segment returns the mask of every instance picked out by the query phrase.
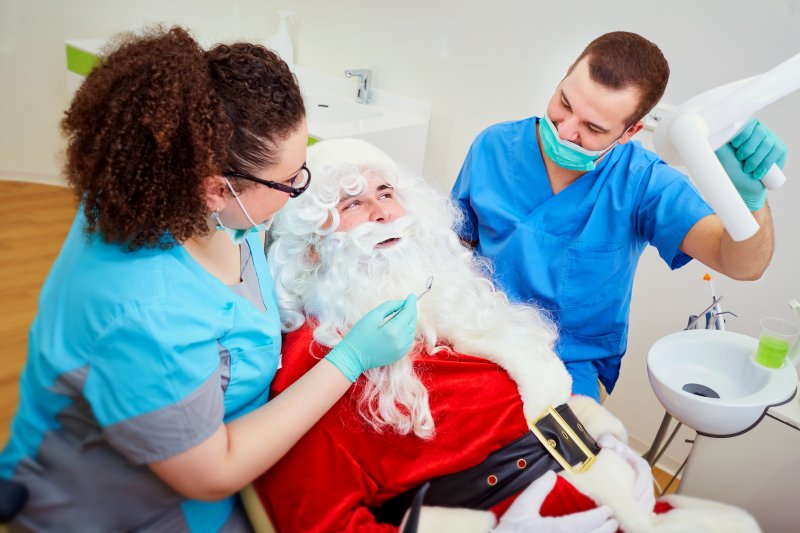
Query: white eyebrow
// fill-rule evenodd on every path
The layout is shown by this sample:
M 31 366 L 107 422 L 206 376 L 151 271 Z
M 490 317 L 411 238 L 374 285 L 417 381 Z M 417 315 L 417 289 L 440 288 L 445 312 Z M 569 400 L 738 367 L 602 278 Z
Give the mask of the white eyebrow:
M 337 203 L 337 207 L 347 200 L 354 198 L 365 196 L 370 193 L 364 192 L 360 193 L 351 195 L 347 195 L 341 198 L 339 202 Z M 375 193 L 383 192 L 388 189 L 394 190 L 393 186 L 387 183 L 383 183 L 376 188 Z

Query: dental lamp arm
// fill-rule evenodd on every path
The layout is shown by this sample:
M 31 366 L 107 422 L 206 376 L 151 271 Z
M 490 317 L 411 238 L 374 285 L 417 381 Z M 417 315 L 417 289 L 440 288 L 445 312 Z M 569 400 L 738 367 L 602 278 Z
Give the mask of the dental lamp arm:
M 719 217 L 713 215 L 700 220 L 689 232 L 681 245 L 681 250 L 718 272 L 739 280 L 754 280 L 761 277 L 771 261 L 774 245 L 772 217 L 766 203 L 766 189 L 760 181 L 774 164 L 782 168 L 786 158 L 786 144 L 770 130 L 752 118 L 732 139 L 718 148 L 715 153 L 723 168 L 760 228 L 752 237 L 736 242 L 725 229 Z
M 768 181 L 762 182 L 774 165 L 782 169 L 786 160 L 787 148 L 785 143 L 773 132 L 755 119 L 750 119 L 739 132 L 715 151 L 716 155 L 750 212 L 761 209 L 766 198 Z
M 800 52 L 791 58 L 765 73 L 721 86 L 696 96 L 685 102 L 660 122 L 653 139 L 658 152 L 669 164 L 686 166 L 703 195 L 721 219 L 731 236 L 740 241 L 752 237 L 758 230 L 757 224 L 746 205 L 739 201 L 737 191 L 730 181 L 726 180 L 725 171 L 713 151 L 741 131 L 739 126 L 761 109 L 795 91 L 800 89 Z M 778 166 L 774 164 L 764 176 L 763 182 L 769 189 L 776 189 L 786 180 Z

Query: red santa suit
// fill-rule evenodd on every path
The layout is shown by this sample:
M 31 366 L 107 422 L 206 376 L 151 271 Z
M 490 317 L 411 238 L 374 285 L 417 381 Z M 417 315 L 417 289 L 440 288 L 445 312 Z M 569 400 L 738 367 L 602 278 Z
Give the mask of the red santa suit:
M 449 351 L 432 354 L 415 359 L 414 369 L 429 392 L 429 403 L 436 429 L 433 439 L 425 440 L 413 435 L 399 435 L 388 428 L 381 434 L 370 427 L 357 412 L 357 401 L 364 383 L 363 377 L 279 462 L 255 483 L 256 490 L 278 532 L 397 531 L 397 526 L 378 523 L 370 511 L 396 496 L 419 486 L 432 478 L 461 471 L 479 464 L 490 454 L 529 432 L 517 385 L 501 367 L 487 360 Z M 324 352 L 311 355 L 312 327 L 307 326 L 287 335 L 284 344 L 282 365 L 272 385 L 273 396 L 279 394 L 317 363 Z M 557 516 L 593 508 L 596 504 L 559 475 L 557 485 L 545 501 L 541 511 L 543 516 Z

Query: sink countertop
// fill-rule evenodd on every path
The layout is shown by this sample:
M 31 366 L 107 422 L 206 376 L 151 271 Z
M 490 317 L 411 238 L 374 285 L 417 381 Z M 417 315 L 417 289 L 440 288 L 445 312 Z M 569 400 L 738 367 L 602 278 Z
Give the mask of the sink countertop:
M 401 164 L 419 173 L 423 169 L 431 111 L 430 105 L 399 96 L 373 87 L 371 103 L 362 105 L 355 101 L 357 88 L 355 80 L 346 78 L 343 72 L 339 75 L 328 74 L 295 64 L 293 71 L 298 80 L 306 105 L 309 135 L 317 139 L 352 137 L 362 138 L 380 147 Z M 68 90 L 71 97 L 80 85 L 91 66 L 87 59 L 76 55 L 81 61 L 71 65 L 68 58 Z M 105 42 L 99 39 L 68 39 L 65 44 L 91 57 L 100 54 Z
M 329 102 L 333 105 L 342 105 L 358 111 L 363 105 L 363 111 L 373 116 L 351 120 L 345 120 L 334 122 L 314 123 L 313 109 L 307 109 L 309 116 L 309 135 L 321 138 L 334 138 L 418 125 L 427 125 L 430 119 L 431 109 L 429 105 L 418 102 L 373 88 L 372 101 L 368 104 L 355 103 L 356 86 L 354 80 L 322 73 L 296 64 L 294 70 L 307 103 L 315 104 Z

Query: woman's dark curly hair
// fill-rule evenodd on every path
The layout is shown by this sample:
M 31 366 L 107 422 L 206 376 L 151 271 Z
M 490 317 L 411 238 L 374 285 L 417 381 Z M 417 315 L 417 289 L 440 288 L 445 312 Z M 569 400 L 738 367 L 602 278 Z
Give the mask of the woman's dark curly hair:
M 208 211 L 204 195 L 204 179 L 228 171 L 253 174 L 277 162 L 280 142 L 298 129 L 306 114 L 297 81 L 284 62 L 277 55 L 261 46 L 244 43 L 216 46 L 205 52 L 184 28 L 175 27 L 168 30 L 158 29 L 143 36 L 124 36 L 120 45 L 100 62 L 83 83 L 60 125 L 68 141 L 65 170 L 66 178 L 82 202 L 90 233 L 98 232 L 106 242 L 119 243 L 131 250 L 157 246 L 167 247 L 208 232 Z M 248 186 L 242 180 L 236 189 Z

